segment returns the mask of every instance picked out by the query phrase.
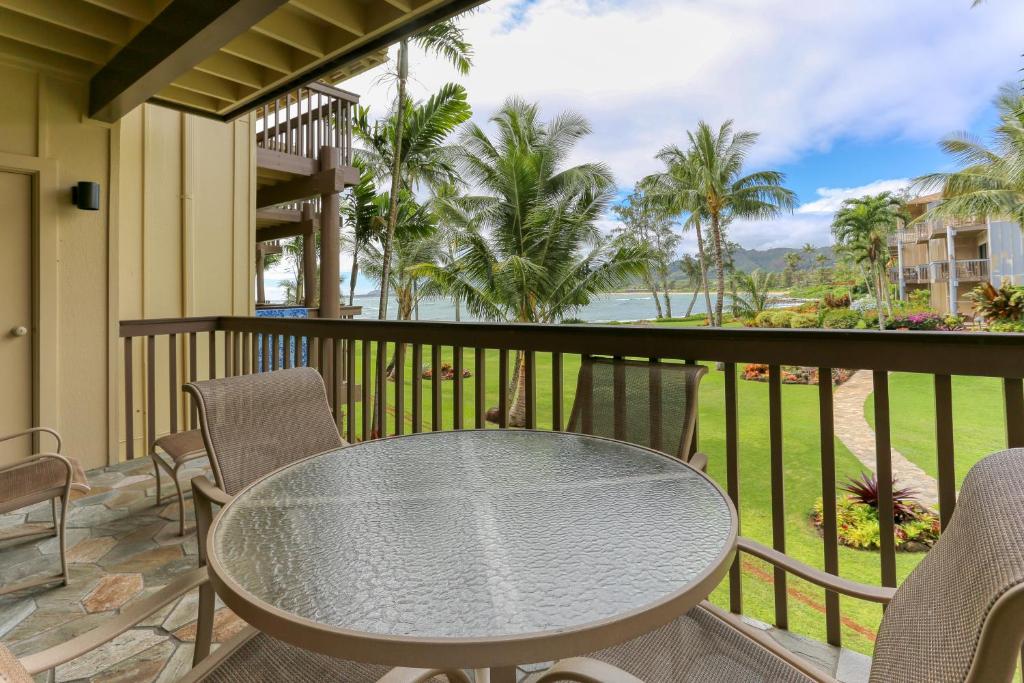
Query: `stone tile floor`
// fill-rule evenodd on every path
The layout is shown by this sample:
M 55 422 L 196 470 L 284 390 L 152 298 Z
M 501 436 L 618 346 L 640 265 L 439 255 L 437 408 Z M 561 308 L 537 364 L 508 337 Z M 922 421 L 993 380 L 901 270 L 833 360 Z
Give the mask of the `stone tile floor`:
M 39 587 L 0 598 L 0 640 L 17 655 L 31 654 L 74 637 L 95 627 L 125 606 L 161 588 L 178 575 L 196 566 L 197 545 L 191 501 L 186 499 L 186 536 L 178 537 L 178 507 L 169 478 L 162 474 L 163 504 L 155 506 L 156 484 L 148 457 L 87 473 L 93 488 L 89 496 L 73 500 L 68 523 L 68 554 L 71 570 L 70 585 Z M 98 683 L 165 683 L 174 681 L 191 667 L 198 593 L 193 591 L 96 651 L 35 678 L 38 682 L 91 681 Z M 59 572 L 58 542 L 54 536 L 4 541 L 5 535 L 28 523 L 43 528 L 52 522 L 49 502 L 0 516 L 0 586 L 30 576 Z M 866 681 L 870 658 L 753 622 L 787 647 L 845 683 Z M 221 643 L 239 631 L 245 623 L 220 604 L 215 620 L 214 640 Z M 209 470 L 203 459 L 178 473 L 184 482 Z M 522 669 L 521 677 L 529 678 L 539 667 L 533 665 Z

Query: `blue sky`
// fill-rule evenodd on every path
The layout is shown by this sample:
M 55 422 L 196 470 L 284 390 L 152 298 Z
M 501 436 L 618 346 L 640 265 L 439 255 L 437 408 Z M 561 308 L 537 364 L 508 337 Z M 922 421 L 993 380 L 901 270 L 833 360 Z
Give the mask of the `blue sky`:
M 1000 84 L 1020 79 L 1024 58 L 1024 1 L 992 0 L 973 10 L 970 0 L 514 0 L 492 0 L 463 22 L 477 55 L 470 76 L 459 78 L 449 66 L 418 54 L 412 61 L 412 95 L 423 98 L 446 81 L 461 81 L 467 88 L 477 121 L 482 122 L 512 94 L 539 102 L 546 116 L 570 108 L 587 116 L 595 132 L 578 148 L 575 160 L 609 162 L 623 191 L 659 166 L 653 157 L 661 145 L 684 142 L 685 132 L 703 118 L 713 124 L 732 117 L 737 128 L 759 131 L 762 137 L 750 164 L 784 171 L 802 203 L 794 214 L 767 224 L 734 224 L 731 238 L 750 248 L 828 243 L 831 213 L 845 197 L 901 187 L 913 176 L 950 166 L 936 145 L 941 136 L 960 129 L 984 134 L 994 120 L 990 102 Z M 393 86 L 382 67 L 343 84 L 380 113 L 393 98 Z

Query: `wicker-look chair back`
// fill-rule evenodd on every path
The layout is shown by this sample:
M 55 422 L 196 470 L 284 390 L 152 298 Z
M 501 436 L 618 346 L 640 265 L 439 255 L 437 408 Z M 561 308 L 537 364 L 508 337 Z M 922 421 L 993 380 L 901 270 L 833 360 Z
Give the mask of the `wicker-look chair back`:
M 707 371 L 705 366 L 591 357 L 584 357 L 578 377 L 576 394 L 567 429 L 576 432 L 613 438 L 645 446 L 688 460 L 696 418 L 698 389 L 700 381 Z
M 903 582 L 885 612 L 877 638 L 870 679 L 874 683 L 897 683 L 903 681 L 1008 681 L 1012 677 L 1024 635 L 1024 448 L 995 453 L 978 462 L 966 476 L 950 524 L 927 555 Z
M 193 396 L 198 411 L 201 430 L 217 484 L 227 495 L 233 495 L 257 478 L 293 461 L 345 445 L 339 434 L 329 405 L 323 380 L 316 370 L 309 368 L 296 368 L 263 373 L 190 383 L 184 389 Z

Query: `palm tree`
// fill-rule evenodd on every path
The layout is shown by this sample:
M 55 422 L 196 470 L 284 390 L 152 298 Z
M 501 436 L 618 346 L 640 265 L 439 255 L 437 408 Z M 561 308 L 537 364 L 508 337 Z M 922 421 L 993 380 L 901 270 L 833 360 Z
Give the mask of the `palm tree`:
M 493 136 L 474 123 L 467 124 L 460 138 L 459 167 L 467 181 L 480 194 L 465 198 L 479 213 L 481 231 L 464 231 L 456 265 L 445 267 L 426 263 L 417 270 L 448 294 L 458 297 L 472 313 L 483 319 L 532 323 L 557 322 L 589 303 L 595 294 L 615 289 L 641 273 L 648 259 L 645 251 L 614 246 L 600 234 L 597 224 L 613 197 L 614 183 L 608 166 L 598 163 L 566 164 L 578 142 L 590 133 L 588 121 L 570 111 L 542 122 L 538 106 L 512 97 L 489 119 L 495 130 Z M 511 424 L 525 424 L 525 365 L 518 353 L 512 400 Z
M 359 273 L 359 254 L 372 239 L 380 240 L 384 226 L 384 219 L 378 208 L 376 188 L 372 171 L 367 168 L 362 160 L 356 159 L 354 163 L 361 171 L 359 183 L 353 187 L 343 202 L 341 210 L 353 232 L 346 238 L 352 253 L 352 262 L 349 283 L 349 306 L 353 305 L 356 286 Z
M 693 256 L 686 254 L 679 263 L 688 285 L 693 288 L 692 296 L 687 308 L 685 317 L 689 317 L 691 314 L 699 294 L 703 289 L 707 295 L 706 288 L 706 265 Z
M 409 72 L 409 51 L 411 42 L 426 52 L 444 58 L 463 75 L 468 73 L 472 64 L 472 48 L 465 39 L 463 31 L 454 21 L 449 20 L 430 25 L 411 37 L 402 39 L 399 44 L 397 79 L 398 89 L 392 112 L 406 112 L 410 105 L 406 95 Z M 401 115 L 396 115 L 390 130 L 390 139 L 388 145 L 392 150 L 387 168 L 390 179 L 390 204 L 388 208 L 386 229 L 383 242 L 384 276 L 381 286 L 381 296 L 379 310 L 379 319 L 386 319 L 388 298 L 387 272 L 389 268 L 391 250 L 398 221 L 398 203 L 401 189 L 410 189 L 413 179 L 409 177 L 406 163 L 416 152 L 408 148 L 415 145 L 417 137 L 407 135 L 405 128 L 411 122 Z
M 888 239 L 907 218 L 904 201 L 889 191 L 880 194 L 845 200 L 835 215 L 832 225 L 832 232 L 840 248 L 850 254 L 854 261 L 864 267 L 868 275 L 873 281 L 880 329 L 885 330 L 885 310 L 891 310 L 891 298 L 885 272 L 885 267 L 889 257 Z
M 783 273 L 784 285 L 789 286 L 795 283 L 795 275 L 802 262 L 802 257 L 800 252 L 793 251 L 786 254 L 784 258 L 786 265 Z
M 478 203 L 469 197 L 462 196 L 454 185 L 445 185 L 436 190 L 430 204 L 438 230 L 438 238 L 439 246 L 436 260 L 441 267 L 456 268 L 458 264 L 459 254 L 465 243 L 467 236 L 479 234 L 482 222 L 482 218 Z M 460 322 L 462 302 L 458 295 L 452 295 L 455 311 L 455 320 Z M 442 293 L 434 285 L 424 294 Z
M 958 133 L 947 137 L 940 142 L 943 150 L 954 157 L 963 166 L 960 170 L 949 173 L 933 173 L 917 179 L 915 187 L 926 190 L 941 189 L 944 201 L 921 218 L 992 216 L 1005 217 L 1024 226 L 1024 96 L 1019 86 L 1008 84 L 1003 86 L 995 100 L 1000 122 L 992 131 L 992 139 L 989 145 L 966 133 Z
M 751 273 L 737 273 L 734 279 L 738 292 L 734 298 L 733 305 L 736 314 L 750 317 L 754 317 L 769 308 L 773 300 L 772 291 L 775 283 L 773 274 L 756 270 Z
M 746 158 L 758 139 L 758 134 L 747 131 L 733 131 L 733 122 L 729 120 L 722 124 L 716 131 L 704 121 L 699 121 L 696 132 L 688 132 L 690 148 L 686 154 L 691 159 L 693 184 L 689 192 L 692 196 L 691 203 L 698 205 L 708 218 L 713 246 L 713 254 L 717 277 L 717 293 L 713 322 L 721 326 L 726 277 L 724 257 L 725 243 L 724 226 L 733 219 L 771 219 L 795 207 L 795 194 L 783 185 L 785 175 L 775 170 L 758 171 L 743 175 Z M 681 153 L 677 148 L 671 146 L 662 151 L 674 157 Z

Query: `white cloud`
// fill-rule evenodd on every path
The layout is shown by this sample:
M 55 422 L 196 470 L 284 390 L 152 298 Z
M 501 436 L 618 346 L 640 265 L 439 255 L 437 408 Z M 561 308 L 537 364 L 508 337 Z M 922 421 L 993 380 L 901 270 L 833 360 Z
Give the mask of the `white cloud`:
M 912 180 L 904 177 L 899 179 L 879 180 L 858 187 L 838 188 L 817 188 L 816 193 L 819 198 L 813 201 L 804 203 L 797 209 L 797 213 L 806 214 L 833 214 L 845 200 L 886 192 L 897 193 L 907 188 Z

